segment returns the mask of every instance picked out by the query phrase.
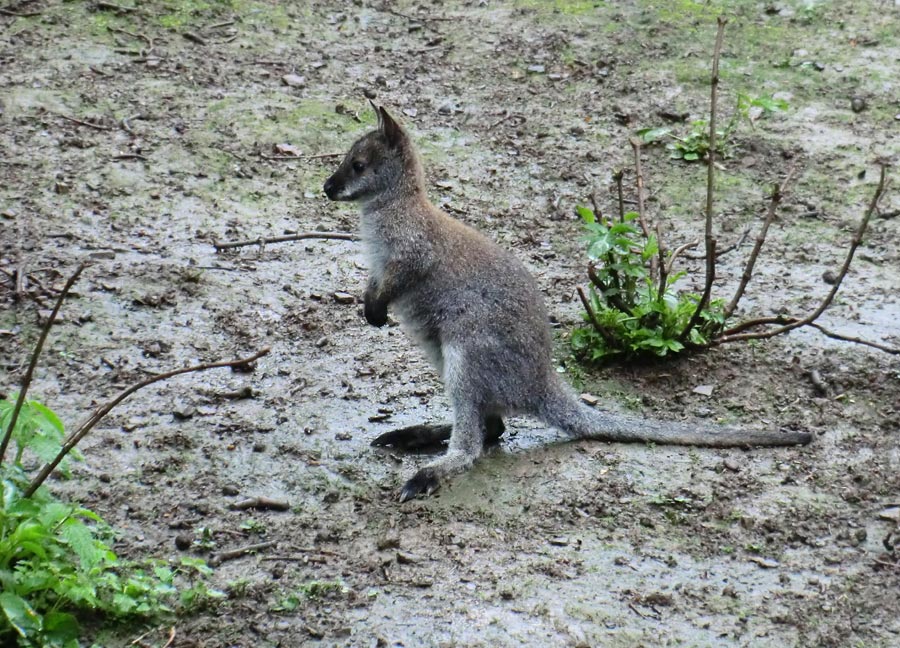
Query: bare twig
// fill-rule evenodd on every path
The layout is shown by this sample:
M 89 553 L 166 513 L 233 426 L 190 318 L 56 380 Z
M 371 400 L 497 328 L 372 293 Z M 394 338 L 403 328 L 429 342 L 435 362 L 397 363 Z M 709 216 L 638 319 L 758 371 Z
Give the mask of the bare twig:
M 242 556 L 269 548 L 276 547 L 278 543 L 275 541 L 267 541 L 230 550 L 219 552 L 213 555 L 208 561 L 209 565 L 215 567 L 227 561 L 242 557 Z
M 692 316 L 679 338 L 682 343 L 688 340 L 691 331 L 699 321 L 705 308 L 709 302 L 712 288 L 715 277 L 715 258 L 716 240 L 711 237 L 707 248 L 709 256 L 706 261 L 707 272 L 706 273 L 706 281 L 702 295 Z
M 683 244 L 674 250 L 670 258 L 666 268 L 666 274 L 671 275 L 676 259 L 683 254 L 686 250 L 695 248 L 699 245 L 699 241 L 694 241 Z
M 891 354 L 900 355 L 900 347 L 893 347 L 855 337 L 837 333 L 825 328 L 819 324 L 811 321 L 808 325 L 818 330 L 828 337 L 872 347 Z
M 711 79 L 708 164 L 707 192 L 705 223 L 706 280 L 703 294 L 694 313 L 680 336 L 682 342 L 689 339 L 690 332 L 701 318 L 701 314 L 709 302 L 715 275 L 715 257 L 716 241 L 713 237 L 712 229 L 714 186 L 716 134 L 717 93 L 719 82 L 719 63 L 723 42 L 725 25 L 727 21 L 722 15 L 717 18 L 717 32 L 714 50 Z
M 137 33 L 122 29 L 109 26 L 106 28 L 113 33 L 120 33 L 128 36 L 134 39 L 142 40 L 148 45 L 146 50 L 141 49 L 140 55 L 145 56 L 150 54 L 154 48 L 154 44 L 153 40 L 144 34 L 141 33 Z
M 808 315 L 802 318 L 794 318 L 778 328 L 764 331 L 721 336 L 712 341 L 712 344 L 720 344 L 733 341 L 753 339 L 765 339 L 781 334 L 799 327 L 812 324 L 831 304 L 847 273 L 857 248 L 861 243 L 869 221 L 885 191 L 887 185 L 886 168 L 882 163 L 879 183 L 853 238 L 845 260 L 831 289 L 818 308 Z
M 187 31 L 182 33 L 182 35 L 185 39 L 195 43 L 204 47 L 207 43 L 206 39 L 199 35 L 193 32 Z
M 720 258 L 724 255 L 739 248 L 744 243 L 748 236 L 751 228 L 747 226 L 739 237 L 734 243 L 717 250 L 716 255 L 716 259 Z M 705 254 L 687 254 L 686 252 L 683 256 L 688 259 L 695 260 L 705 260 L 706 256 Z
M 4 15 L 12 17 L 34 17 L 42 15 L 42 12 L 38 11 L 30 12 L 18 12 L 3 8 L 0 8 L 0 15 Z
M 749 329 L 768 324 L 786 325 L 798 322 L 799 318 L 782 315 L 757 318 L 743 322 L 736 326 L 723 332 L 722 336 L 710 344 L 734 341 L 737 334 Z M 811 322 L 807 325 L 818 330 L 828 337 L 844 341 L 860 344 L 881 350 L 890 354 L 900 355 L 900 348 L 894 347 L 852 336 L 841 334 L 830 330 L 815 322 Z
M 15 273 L 15 289 L 14 293 L 16 300 L 21 299 L 25 294 L 27 290 L 27 266 L 25 262 L 21 262 L 16 268 Z
M 113 160 L 131 160 L 135 159 L 145 161 L 149 160 L 147 157 L 141 154 L 133 153 L 128 154 L 122 154 L 116 155 L 111 158 Z
M 163 648 L 170 648 L 174 643 L 176 637 L 176 633 L 175 626 L 171 626 L 169 636 L 167 641 Z
M 667 251 L 662 235 L 661 223 L 657 220 L 655 226 L 657 238 L 659 265 L 659 280 L 658 299 L 662 299 L 665 293 L 668 277 L 667 269 L 665 259 L 665 255 Z
M 645 214 L 644 195 L 644 181 L 640 157 L 641 151 L 641 144 L 639 140 L 631 137 L 630 142 L 633 149 L 634 157 L 634 163 L 636 174 L 636 185 L 637 193 L 636 197 L 638 210 L 638 220 L 644 235 L 648 240 L 650 237 L 650 231 L 648 227 Z
M 623 186 L 624 170 L 620 169 L 614 173 L 613 177 L 616 183 L 618 203 L 619 219 L 619 223 L 624 222 L 624 218 L 625 212 L 624 205 Z
M 262 509 L 281 511 L 287 511 L 291 507 L 287 501 L 277 500 L 263 496 L 259 496 L 239 501 L 230 505 L 229 508 L 233 510 Z
M 268 244 L 309 239 L 331 239 L 355 241 L 359 239 L 355 234 L 341 232 L 304 232 L 295 234 L 266 238 L 261 237 L 257 239 L 222 243 L 214 242 L 214 246 L 217 251 L 255 245 L 264 245 Z
M 260 152 L 259 155 L 262 159 L 277 161 L 291 161 L 289 160 L 298 161 L 306 160 L 323 159 L 341 157 L 344 153 L 332 153 L 312 155 L 268 155 Z
M 507 110 L 501 118 L 488 126 L 488 130 L 492 130 L 507 121 L 512 120 L 517 120 L 516 126 L 520 126 L 526 122 L 527 118 L 520 114 L 512 113 Z
M 129 13 L 133 11 L 141 11 L 133 7 L 128 7 L 115 4 L 111 2 L 103 1 L 102 0 L 96 3 L 96 9 L 113 11 L 117 13 Z
M 73 118 L 61 113 L 52 113 L 66 120 L 79 125 L 103 131 L 107 131 L 112 130 L 108 127 L 103 125 L 90 122 L 83 121 Z
M 582 288 L 577 286 L 577 292 L 582 303 L 594 328 L 611 346 L 615 346 L 615 337 L 606 328 L 601 325 Z
M 266 347 L 249 357 L 240 359 L 195 365 L 151 376 L 125 389 L 112 399 L 95 410 L 86 421 L 81 424 L 74 433 L 70 434 L 55 458 L 43 467 L 37 476 L 33 479 L 24 493 L 24 497 L 30 497 L 44 482 L 58 465 L 88 433 L 101 420 L 117 405 L 135 392 L 151 384 L 182 374 L 203 371 L 216 368 L 228 367 L 237 368 L 246 367 L 256 360 L 268 354 L 270 349 Z
M 751 278 L 757 258 L 766 238 L 768 230 L 775 217 L 778 206 L 783 198 L 783 194 L 794 174 L 796 167 L 792 167 L 780 185 L 776 187 L 772 195 L 767 213 L 757 237 L 753 248 L 745 266 L 739 285 L 731 301 L 726 308 L 724 315 L 726 321 L 735 311 Z
M 5 455 L 21 410 L 37 364 L 38 359 L 50 330 L 69 291 L 85 268 L 87 264 L 81 263 L 67 281 L 58 297 L 53 309 L 44 325 L 37 343 L 35 346 L 18 395 L 12 414 L 9 425 L 0 444 L 0 465 L 2 465 Z

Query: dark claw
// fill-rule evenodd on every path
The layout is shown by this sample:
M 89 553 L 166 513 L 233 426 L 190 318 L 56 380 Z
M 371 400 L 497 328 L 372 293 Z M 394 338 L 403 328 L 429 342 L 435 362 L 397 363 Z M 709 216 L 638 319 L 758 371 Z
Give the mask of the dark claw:
M 432 469 L 428 468 L 423 468 L 416 473 L 404 486 L 401 492 L 399 500 L 402 503 L 421 495 L 429 496 L 439 488 L 439 483 Z
M 371 442 L 371 446 L 392 446 L 397 449 L 405 451 L 436 447 L 450 438 L 452 427 L 448 424 L 440 425 L 415 425 L 387 432 L 380 435 Z

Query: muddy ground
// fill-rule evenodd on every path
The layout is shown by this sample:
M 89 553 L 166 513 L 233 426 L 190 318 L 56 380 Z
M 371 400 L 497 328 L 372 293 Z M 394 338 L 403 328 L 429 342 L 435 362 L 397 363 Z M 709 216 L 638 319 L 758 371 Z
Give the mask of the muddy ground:
M 15 390 L 44 311 L 77 261 L 91 261 L 51 338 L 32 392 L 74 425 L 91 406 L 150 372 L 272 348 L 253 374 L 201 373 L 145 389 L 114 411 L 84 443 L 85 462 L 52 488 L 76 496 L 122 531 L 116 548 L 127 557 L 173 559 L 273 540 L 278 547 L 221 565 L 211 579 L 229 598 L 177 618 L 175 646 L 900 646 L 900 569 L 894 552 L 898 525 L 878 515 L 900 500 L 900 362 L 897 357 L 802 330 L 772 341 L 730 346 L 668 364 L 582 367 L 571 357 L 566 336 L 581 319 L 574 286 L 585 283 L 581 233 L 573 208 L 595 192 L 603 209 L 615 209 L 610 174 L 631 164 L 628 138 L 637 128 L 664 125 L 663 113 L 703 118 L 716 14 L 730 16 L 722 64 L 721 115 L 730 116 L 737 92 L 786 98 L 790 109 L 741 126 L 719 178 L 716 230 L 725 244 L 762 219 L 768 188 L 796 164 L 800 176 L 775 224 L 740 314 L 807 313 L 829 289 L 822 273 L 836 271 L 876 181 L 875 157 L 896 155 L 900 132 L 900 8 L 895 2 L 487 1 L 415 3 L 152 0 L 122 11 L 102 2 L 9 1 L 0 17 L 0 270 L 2 390 Z M 472 471 L 429 499 L 397 504 L 398 488 L 424 458 L 374 451 L 367 442 L 382 430 L 449 415 L 435 373 L 397 327 L 366 327 L 359 302 L 366 272 L 358 242 L 309 240 L 216 254 L 212 242 L 312 230 L 354 231 L 355 209 L 327 202 L 320 188 L 337 158 L 269 159 L 340 153 L 374 122 L 363 93 L 374 94 L 402 119 L 422 147 L 433 200 L 517 253 L 536 274 L 557 324 L 559 366 L 582 391 L 602 396 L 602 406 L 662 418 L 717 420 L 751 427 L 802 428 L 816 433 L 810 447 L 752 451 L 574 444 L 528 420 L 513 420 L 506 438 Z M 845 333 L 900 346 L 900 192 L 889 193 L 824 324 Z M 644 150 L 651 214 L 664 222 L 670 245 L 696 238 L 702 227 L 705 166 L 675 162 L 660 146 Z M 95 636 L 101 646 L 166 643 L 169 628 L 141 625 Z M 750 242 L 721 259 L 717 295 L 731 296 Z M 229 510 L 235 500 L 254 495 L 285 499 L 288 512 Z M 685 287 L 700 289 L 702 261 L 691 261 Z M 25 294 L 15 295 L 15 269 L 26 271 Z M 196 543 L 184 552 L 175 547 L 179 534 Z

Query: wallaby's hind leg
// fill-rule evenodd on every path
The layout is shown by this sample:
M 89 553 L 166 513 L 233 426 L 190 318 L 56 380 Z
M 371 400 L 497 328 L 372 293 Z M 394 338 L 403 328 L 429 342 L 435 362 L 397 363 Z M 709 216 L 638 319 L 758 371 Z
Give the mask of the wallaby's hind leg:
M 401 503 L 420 495 L 430 495 L 440 487 L 440 483 L 453 474 L 461 473 L 470 468 L 482 452 L 485 435 L 485 417 L 470 403 L 462 403 L 454 407 L 454 423 L 447 452 L 439 458 L 425 465 L 404 485 L 400 497 Z
M 371 442 L 371 446 L 389 446 L 402 451 L 413 451 L 437 447 L 451 438 L 452 424 L 423 424 L 401 428 L 381 434 Z M 497 443 L 505 430 L 505 426 L 500 416 L 490 415 L 485 418 L 484 444 Z

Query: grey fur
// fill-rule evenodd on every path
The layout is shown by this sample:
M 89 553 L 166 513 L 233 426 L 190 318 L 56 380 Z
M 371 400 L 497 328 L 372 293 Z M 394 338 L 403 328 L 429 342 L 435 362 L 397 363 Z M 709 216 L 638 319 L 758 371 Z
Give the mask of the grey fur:
M 330 199 L 353 200 L 362 203 L 361 230 L 370 265 L 370 279 L 364 297 L 365 319 L 377 327 L 386 324 L 389 304 L 407 332 L 425 351 L 442 376 L 453 410 L 453 426 L 446 454 L 423 467 L 403 488 L 401 501 L 434 491 L 448 476 L 467 470 L 482 453 L 486 420 L 520 413 L 533 416 L 575 438 L 622 442 L 651 442 L 719 447 L 736 446 L 777 446 L 809 443 L 809 433 L 756 431 L 629 418 L 598 412 L 581 403 L 559 377 L 551 361 L 551 336 L 544 302 L 533 277 L 519 260 L 478 232 L 435 208 L 426 197 L 422 167 L 410 138 L 383 108 L 378 108 L 379 127 L 358 140 L 324 187 Z

